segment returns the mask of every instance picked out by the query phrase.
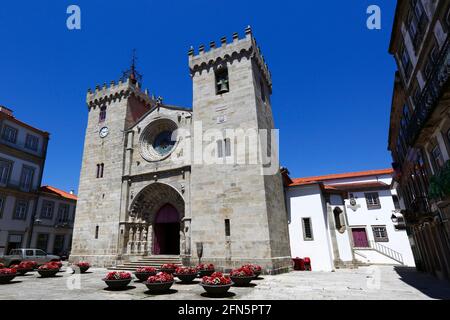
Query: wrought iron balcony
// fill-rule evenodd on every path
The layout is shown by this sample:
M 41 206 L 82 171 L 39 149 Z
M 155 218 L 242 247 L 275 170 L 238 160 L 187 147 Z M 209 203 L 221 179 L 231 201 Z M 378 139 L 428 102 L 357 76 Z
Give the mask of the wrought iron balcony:
M 443 89 L 449 78 L 450 72 L 450 58 L 449 41 L 447 40 L 441 52 L 437 61 L 432 69 L 431 76 L 425 86 L 419 99 L 414 113 L 411 118 L 407 129 L 406 136 L 407 142 L 410 146 L 414 145 L 421 131 L 439 102 L 439 99 L 442 93 Z

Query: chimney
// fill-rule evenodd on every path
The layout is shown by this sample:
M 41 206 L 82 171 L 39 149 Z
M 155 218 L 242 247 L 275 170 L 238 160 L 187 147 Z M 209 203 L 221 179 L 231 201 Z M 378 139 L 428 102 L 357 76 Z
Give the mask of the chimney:
M 13 111 L 10 109 L 4 106 L 0 105 L 0 112 L 1 112 L 10 116 L 13 116 Z

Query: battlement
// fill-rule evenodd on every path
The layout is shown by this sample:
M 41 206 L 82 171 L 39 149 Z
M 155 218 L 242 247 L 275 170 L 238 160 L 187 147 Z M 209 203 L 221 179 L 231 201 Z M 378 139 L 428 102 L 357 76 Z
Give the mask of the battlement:
M 239 38 L 239 34 L 235 32 L 232 37 L 232 42 L 228 42 L 226 37 L 222 37 L 220 41 L 220 46 L 217 46 L 215 41 L 211 41 L 209 45 L 209 50 L 205 50 L 205 45 L 199 45 L 197 53 L 193 47 L 191 47 L 188 53 L 189 57 L 189 66 L 192 76 L 201 71 L 209 68 L 224 61 L 232 62 L 234 60 L 244 55 L 246 55 L 254 59 L 258 65 L 270 89 L 272 89 L 272 83 L 270 71 L 262 53 L 253 35 L 251 27 L 249 25 L 245 30 L 245 38 Z
M 89 110 L 92 106 L 93 108 L 115 100 L 125 98 L 131 95 L 135 96 L 137 98 L 142 102 L 146 104 L 149 108 L 157 103 L 159 101 L 154 96 L 149 94 L 148 89 L 142 90 L 138 82 L 133 83 L 129 78 L 125 81 L 120 80 L 116 85 L 116 81 L 111 81 L 109 86 L 105 83 L 101 86 L 97 84 L 94 90 L 89 88 L 87 93 L 86 100 Z

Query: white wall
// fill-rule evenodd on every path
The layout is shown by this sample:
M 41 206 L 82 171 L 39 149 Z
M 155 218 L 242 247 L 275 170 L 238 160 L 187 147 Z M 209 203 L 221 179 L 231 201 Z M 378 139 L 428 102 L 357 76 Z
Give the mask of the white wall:
M 324 209 L 319 184 L 304 186 L 294 187 L 287 189 L 288 208 L 290 215 L 289 231 L 290 237 L 291 253 L 292 257 L 301 257 L 299 258 L 310 257 L 313 271 L 329 271 L 333 270 L 332 254 L 327 229 Z M 302 218 L 311 218 L 313 237 L 312 241 L 304 241 Z

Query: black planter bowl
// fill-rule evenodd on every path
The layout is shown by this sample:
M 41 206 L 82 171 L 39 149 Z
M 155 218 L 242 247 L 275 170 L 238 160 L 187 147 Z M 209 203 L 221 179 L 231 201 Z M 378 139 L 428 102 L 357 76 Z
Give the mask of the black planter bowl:
M 194 281 L 197 277 L 197 274 L 195 273 L 193 274 L 174 274 L 174 276 L 179 278 L 183 283 L 190 283 Z
M 241 287 L 242 286 L 248 286 L 250 283 L 254 278 L 254 276 L 246 277 L 234 277 L 230 276 L 231 279 L 235 286 Z
M 148 283 L 147 281 L 143 283 L 147 286 L 147 287 L 150 293 L 163 293 L 169 291 L 169 290 L 172 286 L 174 282 L 175 281 L 160 283 Z
M 13 280 L 16 276 L 17 275 L 0 275 L 0 284 L 6 284 Z
M 33 269 L 17 269 L 17 273 L 22 276 L 23 276 L 27 273 L 33 271 Z
M 200 283 L 200 284 L 207 293 L 207 294 L 216 296 L 225 295 L 234 284 L 233 281 L 231 284 L 223 285 L 211 285 Z
M 163 272 L 169 274 L 174 274 L 176 270 L 177 269 L 162 269 L 162 268 L 158 270 L 161 272 Z
M 205 276 L 210 276 L 216 271 L 214 270 L 199 270 L 198 274 L 200 278 L 203 278 Z
M 254 279 L 256 279 L 260 276 L 262 272 L 260 271 L 255 271 L 254 274 L 255 274 Z
M 155 276 L 156 274 L 156 272 L 142 272 L 140 273 L 136 272 L 134 273 L 137 279 L 142 282 L 147 281 L 147 279 L 151 276 Z
M 42 278 L 54 277 L 60 270 L 61 269 L 56 269 L 54 270 L 38 270 L 38 272 Z
M 81 273 L 83 273 L 87 272 L 87 269 L 88 271 L 90 267 L 79 267 Z
M 126 288 L 131 281 L 133 279 L 129 278 L 131 279 L 126 279 L 112 280 L 102 279 L 107 285 L 110 289 L 116 289 L 114 290 Z

